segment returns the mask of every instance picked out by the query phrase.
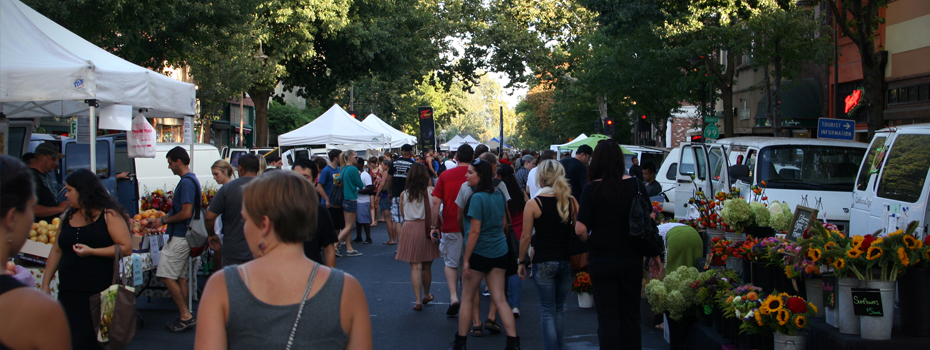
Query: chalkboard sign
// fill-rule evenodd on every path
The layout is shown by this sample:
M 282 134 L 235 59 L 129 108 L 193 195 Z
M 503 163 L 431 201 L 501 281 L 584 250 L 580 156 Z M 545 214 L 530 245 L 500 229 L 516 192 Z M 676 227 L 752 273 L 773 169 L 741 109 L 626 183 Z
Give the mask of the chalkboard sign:
M 791 225 L 789 229 L 790 231 L 789 238 L 796 239 L 801 238 L 810 225 L 812 220 L 816 218 L 818 211 L 817 209 L 810 208 L 798 205 L 796 207 Z
M 883 317 L 883 309 L 880 291 L 878 289 L 852 288 L 851 292 L 854 310 L 854 314 L 858 316 L 868 316 Z
M 835 308 L 835 303 L 836 277 L 832 274 L 825 274 L 821 275 L 823 287 L 823 302 L 825 307 Z

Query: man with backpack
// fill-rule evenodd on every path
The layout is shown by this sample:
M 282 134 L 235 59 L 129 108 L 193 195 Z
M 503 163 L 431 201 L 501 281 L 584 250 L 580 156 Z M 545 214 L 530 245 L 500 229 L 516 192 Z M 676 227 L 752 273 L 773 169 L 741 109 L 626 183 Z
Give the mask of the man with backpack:
M 324 187 L 324 194 L 321 199 L 321 203 L 328 209 L 334 228 L 337 233 L 341 231 L 346 225 L 341 203 L 335 206 L 330 203 L 330 197 L 336 187 L 336 180 L 339 180 L 341 168 L 339 159 L 342 151 L 337 149 L 331 149 L 327 155 L 330 160 L 330 164 L 321 170 L 319 178 L 319 183 Z M 340 250 L 336 246 L 336 255 L 341 256 Z M 343 189 L 339 188 L 340 194 Z

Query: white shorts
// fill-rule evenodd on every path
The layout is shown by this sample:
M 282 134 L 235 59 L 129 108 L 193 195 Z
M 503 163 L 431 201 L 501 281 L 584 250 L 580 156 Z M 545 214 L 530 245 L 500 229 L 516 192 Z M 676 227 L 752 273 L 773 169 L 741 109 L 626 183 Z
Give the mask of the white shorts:
M 156 277 L 162 278 L 166 278 L 174 280 L 181 278 L 187 278 L 188 262 L 191 250 L 185 237 L 171 237 L 167 244 L 164 246 L 160 252 L 159 264 L 156 273 Z
M 458 268 L 461 262 L 463 254 L 463 250 L 462 249 L 464 241 L 462 233 L 454 232 L 456 233 L 442 233 L 439 248 L 443 257 L 444 265 L 451 268 Z

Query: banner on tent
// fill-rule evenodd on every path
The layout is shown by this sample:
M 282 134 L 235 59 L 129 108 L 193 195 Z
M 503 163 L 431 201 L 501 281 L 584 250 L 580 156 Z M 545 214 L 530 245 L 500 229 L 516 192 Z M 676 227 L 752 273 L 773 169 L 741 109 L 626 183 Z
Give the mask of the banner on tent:
M 418 107 L 418 111 L 420 126 L 419 145 L 421 150 L 432 149 L 436 149 L 435 134 L 435 124 L 433 114 L 433 107 Z

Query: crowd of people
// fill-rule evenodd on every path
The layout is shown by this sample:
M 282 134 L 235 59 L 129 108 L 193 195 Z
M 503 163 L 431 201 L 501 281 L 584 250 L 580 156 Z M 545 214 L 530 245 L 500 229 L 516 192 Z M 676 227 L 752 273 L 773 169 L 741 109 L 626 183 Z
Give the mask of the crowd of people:
M 653 278 L 661 273 L 662 263 L 658 257 L 645 257 L 628 241 L 629 213 L 633 194 L 655 181 L 655 165 L 628 171 L 618 143 L 606 139 L 595 146 L 580 146 L 574 156 L 560 156 L 552 150 L 495 155 L 484 145 L 462 145 L 450 153 L 430 151 L 415 154 L 411 145 L 402 146 L 399 153 L 361 159 L 355 150 L 330 150 L 326 157 L 296 160 L 291 169 L 280 169 L 278 162 L 250 154 L 239 157 L 236 170 L 223 159 L 213 164 L 211 171 L 220 187 L 204 214 L 209 246 L 215 253 L 216 272 L 208 280 L 196 314 L 188 309 L 187 266 L 192 250 L 185 237 L 195 210 L 199 210 L 199 182 L 190 169 L 190 157 L 182 146 L 167 152 L 168 167 L 179 178 L 168 215 L 150 221 L 152 227 L 167 225 L 168 237 L 155 274 L 166 287 L 178 310 L 178 318 L 165 326 L 173 333 L 196 328 L 195 348 L 304 347 L 334 349 L 372 347 L 371 325 L 363 291 L 357 279 L 335 268 L 336 257 L 362 256 L 353 244 L 372 244 L 371 227 L 386 225 L 389 237 L 384 245 L 397 245 L 395 259 L 409 264 L 415 312 L 438 297 L 431 293 L 433 260 L 441 259 L 449 294 L 448 316 L 459 316 L 451 349 L 466 349 L 467 337 L 504 332 L 506 349 L 521 348 L 514 320 L 520 316 L 522 282 L 531 277 L 540 300 L 542 342 L 547 350 L 564 348 L 563 319 L 566 298 L 573 279 L 572 256 L 587 253 L 597 311 L 599 340 L 601 349 L 640 348 L 639 302 L 645 261 Z M 60 280 L 57 304 L 36 291 L 17 290 L 15 282 L 2 275 L 0 292 L 22 294 L 42 305 L 52 327 L 63 329 L 55 339 L 33 339 L 28 342 L 63 345 L 63 333 L 74 349 L 98 348 L 87 299 L 110 286 L 115 249 L 131 255 L 128 215 L 92 172 L 78 169 L 66 178 L 67 203 L 57 204 L 45 180 L 61 153 L 39 146 L 29 168 L 16 159 L 1 157 L 3 192 L 1 259 L 16 255 L 29 231 L 20 222 L 42 217 L 61 219 L 62 232 L 49 257 L 43 292 L 57 270 Z M 0 346 L 26 344 L 27 340 L 11 337 L 7 327 L 0 327 Z M 490 311 L 482 323 L 479 308 L 482 292 L 490 295 Z M 2 295 L 0 305 L 7 305 L 11 297 Z

